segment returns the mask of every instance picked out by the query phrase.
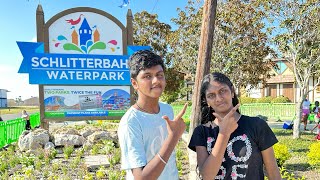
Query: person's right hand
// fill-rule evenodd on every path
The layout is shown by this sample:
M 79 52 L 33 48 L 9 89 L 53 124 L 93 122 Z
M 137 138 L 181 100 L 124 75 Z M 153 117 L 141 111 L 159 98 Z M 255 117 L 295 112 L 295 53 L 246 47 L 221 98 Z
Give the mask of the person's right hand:
M 168 135 L 172 135 L 173 137 L 180 138 L 184 131 L 185 131 L 186 127 L 185 123 L 182 118 L 182 117 L 184 114 L 188 105 L 187 103 L 186 103 L 183 108 L 177 116 L 172 120 L 170 120 L 168 116 L 162 116 L 162 118 L 166 120 L 167 125 Z
M 236 111 L 239 108 L 240 104 L 237 104 L 236 106 L 232 108 L 228 114 L 224 117 L 223 118 L 216 113 L 213 113 L 214 116 L 218 119 L 219 123 L 219 133 L 226 135 L 230 135 L 236 130 L 238 126 L 238 120 L 240 119 L 235 117 Z

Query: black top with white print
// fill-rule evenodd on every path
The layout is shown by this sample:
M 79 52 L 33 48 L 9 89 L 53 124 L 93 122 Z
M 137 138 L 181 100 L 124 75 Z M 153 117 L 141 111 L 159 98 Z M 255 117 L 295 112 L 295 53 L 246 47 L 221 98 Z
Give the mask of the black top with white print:
M 242 115 L 238 122 L 238 128 L 231 134 L 223 160 L 222 164 L 218 173 L 215 179 L 249 179 L 247 180 L 256 179 L 254 180 L 264 179 L 263 166 L 263 161 L 261 151 L 262 151 L 272 146 L 278 142 L 274 134 L 268 125 L 265 121 L 257 117 L 251 117 Z M 206 146 L 208 154 L 210 154 L 213 147 L 214 147 L 219 131 L 219 127 L 212 122 L 208 122 L 208 123 L 197 126 L 194 131 L 189 144 L 189 148 L 194 151 L 196 146 Z

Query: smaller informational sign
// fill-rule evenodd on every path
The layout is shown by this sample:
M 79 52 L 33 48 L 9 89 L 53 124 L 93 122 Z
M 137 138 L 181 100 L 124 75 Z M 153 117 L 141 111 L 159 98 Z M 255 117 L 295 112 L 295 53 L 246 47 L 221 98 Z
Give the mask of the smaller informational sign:
M 102 116 L 122 116 L 130 106 L 130 86 L 44 86 L 44 94 L 45 114 L 45 118 L 54 118 L 77 117 Z

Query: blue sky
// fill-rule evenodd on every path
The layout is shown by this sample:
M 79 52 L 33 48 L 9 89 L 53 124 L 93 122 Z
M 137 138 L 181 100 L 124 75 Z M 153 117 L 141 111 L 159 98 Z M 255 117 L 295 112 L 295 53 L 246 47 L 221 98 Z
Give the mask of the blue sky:
M 10 0 L 6 1 L 2 1 L 0 9 L 1 28 L 0 35 L 1 42 L 0 45 L 0 89 L 6 89 L 10 91 L 8 94 L 8 99 L 14 98 L 21 96 L 23 100 L 29 98 L 32 96 L 38 96 L 38 85 L 28 85 L 28 74 L 18 74 L 17 72 L 22 61 L 22 56 L 16 43 L 16 41 L 28 41 L 26 42 L 36 41 L 36 9 L 39 2 L 40 2 L 43 8 L 46 21 L 56 14 L 67 9 L 77 7 L 93 7 L 107 12 L 117 18 L 125 25 L 126 23 L 126 15 L 128 8 L 119 8 L 118 6 L 122 4 L 122 0 L 39 0 Z M 131 0 L 129 7 L 133 13 L 140 12 L 144 10 L 154 13 L 157 13 L 160 21 L 170 24 L 171 22 L 171 18 L 177 17 L 177 13 L 176 9 L 179 7 L 182 8 L 187 5 L 187 0 Z

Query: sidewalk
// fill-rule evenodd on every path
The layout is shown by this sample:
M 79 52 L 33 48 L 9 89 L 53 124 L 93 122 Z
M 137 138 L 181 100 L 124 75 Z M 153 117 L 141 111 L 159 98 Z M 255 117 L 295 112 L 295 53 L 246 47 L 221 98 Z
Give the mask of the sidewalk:
M 17 118 L 21 118 L 21 113 L 17 113 L 15 114 L 2 114 L 1 116 L 4 121 L 8 120 L 12 120 Z M 34 113 L 39 112 L 37 111 L 31 111 L 26 113 L 28 113 L 30 115 Z
M 275 121 L 267 121 L 267 122 L 271 129 L 272 128 L 279 129 L 284 129 L 282 128 L 285 121 L 279 121 L 281 122 Z M 314 127 L 315 123 L 309 124 L 308 122 L 307 127 L 307 128 L 309 131 L 310 133 L 310 130 Z M 300 131 L 303 131 L 304 126 L 302 122 L 300 125 Z

